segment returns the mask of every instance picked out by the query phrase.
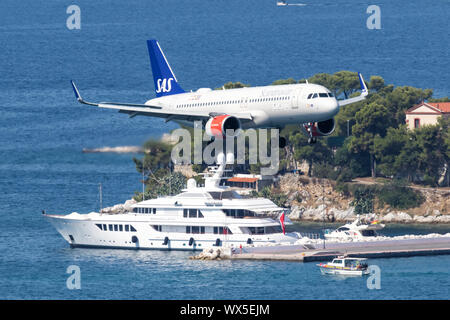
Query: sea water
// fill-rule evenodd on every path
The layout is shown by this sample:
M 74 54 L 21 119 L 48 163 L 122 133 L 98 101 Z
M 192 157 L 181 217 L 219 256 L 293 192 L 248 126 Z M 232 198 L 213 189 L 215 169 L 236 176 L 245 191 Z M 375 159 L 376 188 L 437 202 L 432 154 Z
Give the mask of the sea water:
M 314 263 L 299 263 L 248 261 L 190 261 L 188 252 L 139 251 L 92 249 L 72 249 L 41 215 L 42 210 L 53 214 L 84 213 L 99 209 L 98 187 L 102 184 L 104 206 L 122 203 L 140 189 L 140 175 L 136 172 L 132 154 L 84 154 L 82 149 L 134 145 L 140 145 L 149 138 L 157 138 L 177 126 L 159 119 L 140 117 L 130 118 L 116 112 L 78 104 L 75 100 L 69 80 L 75 80 L 85 100 L 142 103 L 154 96 L 153 85 L 145 39 L 157 38 L 182 87 L 187 90 L 203 87 L 220 87 L 228 81 L 239 81 L 253 85 L 265 85 L 281 78 L 305 78 L 321 72 L 333 73 L 340 70 L 361 71 L 368 81 L 370 75 L 380 75 L 389 83 L 434 89 L 436 97 L 449 95 L 449 1 L 376 1 L 381 10 L 381 30 L 368 30 L 366 9 L 372 2 L 347 0 L 305 2 L 307 6 L 277 7 L 274 1 L 197 1 L 77 1 L 81 14 L 81 29 L 70 30 L 66 27 L 68 1 L 23 1 L 1 0 L 0 5 L 0 254 L 0 298 L 7 299 L 334 299 L 449 299 L 450 256 L 422 257 L 372 260 L 381 268 L 381 290 L 368 290 L 365 277 L 344 279 L 322 276 Z M 80 267 L 81 290 L 69 290 L 66 284 L 68 267 L 73 265 Z M 394 234 L 448 232 L 448 227 L 418 229 L 410 226 L 395 229 Z M 320 227 L 295 225 L 293 229 L 314 231 Z

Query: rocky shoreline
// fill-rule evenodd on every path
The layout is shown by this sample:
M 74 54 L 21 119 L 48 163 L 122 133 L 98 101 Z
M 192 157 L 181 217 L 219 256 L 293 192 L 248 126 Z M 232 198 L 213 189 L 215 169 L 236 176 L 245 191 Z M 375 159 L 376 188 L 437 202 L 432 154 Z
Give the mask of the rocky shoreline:
M 354 212 L 354 207 L 350 206 L 347 210 L 342 210 L 332 207 L 328 207 L 325 205 L 320 205 L 315 208 L 311 207 L 306 208 L 303 206 L 293 206 L 289 215 L 287 216 L 293 221 L 329 222 L 346 222 L 356 220 L 356 215 Z M 432 224 L 445 223 L 450 223 L 450 215 L 443 215 L 437 210 L 430 215 L 425 216 L 423 215 L 412 215 L 402 211 L 393 211 L 384 215 L 380 214 L 372 214 L 370 215 L 381 222 L 390 223 Z
M 351 204 L 353 199 L 336 191 L 332 182 L 325 179 L 317 179 L 291 174 L 286 174 L 281 177 L 278 183 L 280 190 L 288 196 L 288 200 L 286 204 L 291 210 L 289 216 L 290 220 L 297 221 L 328 222 L 343 222 L 352 221 L 357 217 L 354 212 L 354 208 Z M 437 224 L 440 223 L 450 223 L 450 192 L 438 192 L 429 188 L 421 191 L 425 197 L 426 201 L 419 207 L 406 210 L 396 210 L 387 206 L 379 208 L 376 206 L 374 215 L 380 222 L 393 223 Z

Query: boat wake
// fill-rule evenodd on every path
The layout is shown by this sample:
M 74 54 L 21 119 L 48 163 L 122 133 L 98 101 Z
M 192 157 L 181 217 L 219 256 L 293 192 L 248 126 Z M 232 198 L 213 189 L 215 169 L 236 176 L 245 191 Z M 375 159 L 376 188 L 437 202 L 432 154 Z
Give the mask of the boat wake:
M 83 149 L 83 153 L 143 153 L 144 151 L 141 147 L 135 146 L 118 146 L 116 147 L 105 147 L 89 149 L 90 148 L 85 148 Z

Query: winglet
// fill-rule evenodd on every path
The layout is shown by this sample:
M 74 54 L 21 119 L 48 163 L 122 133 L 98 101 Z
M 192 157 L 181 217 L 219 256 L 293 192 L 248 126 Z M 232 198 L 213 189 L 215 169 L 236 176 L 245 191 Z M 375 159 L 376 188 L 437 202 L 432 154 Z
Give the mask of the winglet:
M 366 96 L 368 95 L 368 89 L 363 78 L 362 74 L 358 72 L 358 75 L 361 87 L 361 95 Z
M 95 106 L 99 106 L 98 105 L 97 103 L 93 103 L 85 101 L 82 98 L 73 80 L 71 80 L 71 84 L 76 98 L 78 102 L 82 103 L 83 104 Z
M 75 96 L 78 101 L 82 101 L 82 99 L 76 86 L 73 80 L 71 80 L 71 84 L 74 92 L 75 94 Z

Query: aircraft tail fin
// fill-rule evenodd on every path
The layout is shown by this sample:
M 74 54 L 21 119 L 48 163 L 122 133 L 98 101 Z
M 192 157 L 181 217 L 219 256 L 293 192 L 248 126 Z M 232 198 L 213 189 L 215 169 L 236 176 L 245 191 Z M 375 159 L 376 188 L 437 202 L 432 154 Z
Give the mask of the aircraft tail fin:
M 186 92 L 180 87 L 180 86 L 162 50 L 161 49 L 157 40 L 148 40 L 147 43 L 150 59 L 151 66 L 153 75 L 156 95 L 158 97 L 182 93 Z

